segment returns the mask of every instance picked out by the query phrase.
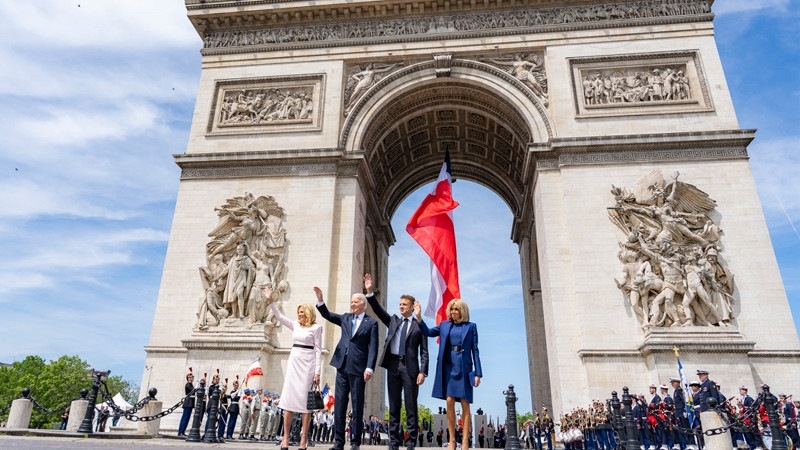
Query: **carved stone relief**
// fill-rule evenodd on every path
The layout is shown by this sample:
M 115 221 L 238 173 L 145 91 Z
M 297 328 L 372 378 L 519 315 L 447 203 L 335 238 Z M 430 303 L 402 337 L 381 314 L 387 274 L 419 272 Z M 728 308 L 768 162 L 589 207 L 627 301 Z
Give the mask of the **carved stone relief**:
M 310 47 L 326 45 L 331 41 L 345 41 L 346 45 L 362 44 L 364 39 L 373 42 L 388 42 L 406 40 L 413 36 L 419 36 L 429 40 L 444 37 L 466 37 L 472 32 L 490 33 L 494 35 L 529 33 L 543 30 L 580 28 L 582 24 L 588 24 L 603 21 L 634 21 L 645 22 L 673 16 L 683 16 L 683 20 L 689 20 L 690 16 L 707 14 L 711 12 L 710 2 L 703 0 L 677 0 L 666 2 L 659 0 L 649 0 L 634 2 L 622 2 L 599 5 L 590 5 L 519 8 L 425 15 L 415 15 L 403 17 L 343 21 L 329 20 L 318 23 L 299 25 L 282 23 L 264 28 L 208 31 L 204 37 L 204 54 L 217 53 L 217 49 L 280 47 L 295 45 Z
M 305 131 L 320 129 L 320 116 L 322 105 L 323 74 L 291 77 L 277 77 L 243 80 L 227 80 L 217 82 L 214 99 L 211 110 L 207 132 L 211 134 L 242 134 L 272 132 Z
M 681 113 L 714 110 L 702 72 L 699 56 L 695 51 L 681 53 L 632 55 L 570 60 L 572 71 L 576 109 L 579 117 L 585 117 L 675 113 Z
M 514 76 L 533 92 L 542 102 L 546 107 L 548 104 L 548 93 L 547 80 L 544 65 L 544 59 L 541 54 L 533 53 L 528 54 L 520 53 L 492 59 L 481 60 L 496 66 Z
M 363 64 L 354 66 L 348 69 L 347 74 L 347 78 L 344 93 L 344 116 L 348 115 L 357 101 L 372 87 L 391 71 L 403 66 L 402 62 L 388 64 L 380 63 L 368 62 Z
M 641 178 L 631 189 L 611 186 L 616 203 L 608 209 L 609 218 L 628 238 L 620 243 L 618 257 L 623 265 L 621 273 L 615 278 L 615 283 L 628 299 L 642 327 L 715 326 L 729 327 L 733 319 L 734 277 L 727 265 L 721 258 L 720 235 L 722 231 L 710 215 L 717 205 L 707 194 L 693 185 L 679 181 L 679 173 L 675 173 L 671 180 L 665 180 L 658 169 Z
M 262 288 L 267 285 L 274 291 L 273 296 L 279 307 L 287 295 L 286 267 L 285 262 L 287 250 L 286 231 L 284 227 L 283 210 L 270 195 L 256 198 L 247 191 L 244 195 L 231 198 L 222 206 L 216 209 L 219 219 L 217 226 L 209 234 L 210 240 L 206 246 L 206 266 L 199 268 L 204 293 L 200 300 L 196 330 L 203 331 L 220 327 L 227 328 L 279 327 L 279 323 L 267 307 Z

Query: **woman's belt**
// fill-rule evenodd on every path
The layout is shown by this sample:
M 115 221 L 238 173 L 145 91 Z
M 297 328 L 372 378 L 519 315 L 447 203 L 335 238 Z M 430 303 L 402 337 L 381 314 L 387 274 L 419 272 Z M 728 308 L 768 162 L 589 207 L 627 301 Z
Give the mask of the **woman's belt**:
M 294 345 L 293 343 L 293 347 L 308 349 L 312 349 L 312 350 L 316 347 L 307 345 L 299 344 L 295 343 Z

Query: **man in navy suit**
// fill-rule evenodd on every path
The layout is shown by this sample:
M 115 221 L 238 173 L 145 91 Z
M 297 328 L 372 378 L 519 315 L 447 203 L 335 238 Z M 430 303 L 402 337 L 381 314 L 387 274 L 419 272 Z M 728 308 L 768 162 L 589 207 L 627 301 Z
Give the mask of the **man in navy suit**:
M 351 313 L 339 314 L 331 313 L 325 305 L 321 289 L 313 287 L 318 299 L 317 308 L 324 319 L 341 327 L 341 337 L 329 364 L 337 369 L 334 398 L 335 403 L 334 424 L 335 443 L 331 450 L 343 450 L 345 441 L 346 416 L 348 408 L 348 393 L 352 402 L 352 412 L 355 419 L 355 433 L 351 442 L 350 450 L 359 450 L 362 438 L 364 401 L 366 383 L 372 376 L 376 364 L 378 345 L 378 326 L 376 321 L 365 314 L 367 300 L 363 294 L 357 293 L 352 295 L 350 303 Z
M 387 376 L 390 416 L 389 420 L 390 450 L 397 450 L 401 444 L 407 445 L 407 450 L 413 450 L 418 437 L 418 428 L 417 403 L 419 386 L 423 384 L 428 371 L 428 352 L 427 337 L 423 335 L 412 316 L 415 299 L 409 295 L 401 296 L 399 308 L 401 316 L 389 314 L 380 303 L 373 291 L 371 275 L 366 273 L 364 281 L 368 301 L 378 319 L 388 328 L 384 348 L 379 365 L 387 370 Z M 405 400 L 407 438 L 405 442 L 401 427 L 401 397 Z

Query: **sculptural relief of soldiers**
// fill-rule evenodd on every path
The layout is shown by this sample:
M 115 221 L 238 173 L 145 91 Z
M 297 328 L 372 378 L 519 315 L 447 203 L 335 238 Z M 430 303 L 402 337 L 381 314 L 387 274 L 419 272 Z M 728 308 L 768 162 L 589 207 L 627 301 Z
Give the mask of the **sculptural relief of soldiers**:
M 725 263 L 719 257 L 721 251 L 720 230 L 710 216 L 717 204 L 704 192 L 690 184 L 679 181 L 680 174 L 676 172 L 670 180 L 665 180 L 660 171 L 655 170 L 639 180 L 632 188 L 611 187 L 616 203 L 608 208 L 609 218 L 628 238 L 620 244 L 618 255 L 623 269 L 614 281 L 627 298 L 634 313 L 643 327 L 714 326 L 730 326 L 734 317 L 734 290 L 733 275 Z

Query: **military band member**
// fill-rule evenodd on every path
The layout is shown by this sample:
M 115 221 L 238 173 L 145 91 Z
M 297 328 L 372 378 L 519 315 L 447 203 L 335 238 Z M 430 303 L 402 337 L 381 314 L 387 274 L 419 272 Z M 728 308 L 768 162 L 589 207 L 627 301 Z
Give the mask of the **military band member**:
M 698 404 L 701 400 L 702 394 L 700 381 L 695 380 L 689 383 L 690 388 L 692 391 L 692 402 L 695 411 L 693 420 L 691 423 L 691 428 L 695 431 L 695 435 L 691 445 L 687 445 L 687 450 L 696 450 L 698 447 L 703 445 L 702 430 L 699 418 L 699 408 Z

